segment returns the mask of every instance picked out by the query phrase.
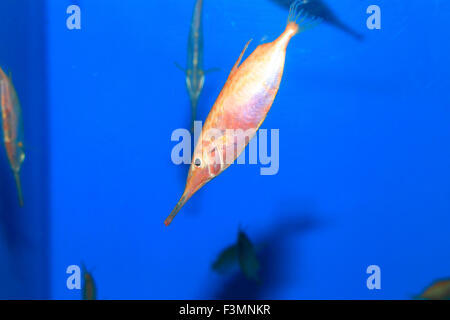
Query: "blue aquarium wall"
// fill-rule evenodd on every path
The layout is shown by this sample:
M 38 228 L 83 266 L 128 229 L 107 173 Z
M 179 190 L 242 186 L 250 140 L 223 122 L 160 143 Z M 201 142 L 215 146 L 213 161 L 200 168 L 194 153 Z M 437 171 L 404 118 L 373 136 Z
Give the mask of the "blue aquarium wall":
M 187 41 L 194 1 L 106 1 L 78 1 L 82 14 L 82 30 L 67 30 L 64 12 L 71 1 L 49 1 L 49 49 L 51 154 L 52 298 L 79 299 L 80 292 L 66 288 L 67 266 L 84 262 L 97 281 L 99 299 L 244 298 L 297 299 L 373 299 L 412 298 L 435 279 L 448 276 L 450 269 L 450 165 L 450 113 L 448 41 L 444 41 L 445 22 L 450 13 L 449 4 L 375 0 L 382 10 L 382 30 L 368 30 L 366 25 L 368 1 L 326 1 L 341 19 L 365 35 L 362 43 L 325 24 L 296 36 L 288 47 L 284 77 L 274 105 L 262 127 L 280 129 L 280 170 L 276 176 L 261 176 L 258 165 L 235 165 L 197 192 L 168 228 L 162 223 L 183 192 L 187 167 L 173 165 L 170 156 L 175 143 L 170 140 L 173 129 L 189 127 L 190 107 L 183 74 L 173 63 L 185 64 Z M 204 120 L 245 43 L 253 37 L 250 52 L 262 41 L 271 41 L 284 30 L 287 11 L 270 1 L 205 1 L 204 8 L 205 68 L 220 68 L 219 72 L 208 74 L 199 103 L 199 118 Z M 221 276 L 212 272 L 211 265 L 221 250 L 235 241 L 240 226 L 255 243 L 267 244 L 261 252 L 262 285 L 254 285 L 237 273 Z M 381 290 L 369 290 L 366 285 L 369 265 L 378 265 L 381 270 Z
M 0 38 L 2 43 L 0 53 L 0 66 L 7 74 L 11 74 L 22 108 L 25 136 L 25 148 L 26 158 L 21 171 L 22 184 L 25 204 L 23 208 L 19 207 L 14 177 L 7 158 L 2 139 L 0 158 L 0 299 L 50 299 L 50 286 L 49 231 L 50 227 L 49 212 L 49 168 L 48 123 L 49 119 L 47 98 L 46 39 L 45 35 L 46 13 L 44 1 L 28 0 L 6 0 L 0 2 Z
M 279 172 L 275 175 L 261 176 L 261 165 L 233 165 L 193 196 L 168 228 L 163 223 L 183 193 L 188 166 L 173 164 L 170 152 L 177 143 L 170 138 L 175 129 L 190 127 L 191 108 L 184 75 L 175 64 L 186 65 L 188 35 L 195 1 L 179 0 L 159 1 L 83 0 L 7 1 L 0 3 L 1 67 L 11 72 L 23 107 L 27 155 L 22 174 L 25 202 L 24 209 L 18 208 L 13 178 L 5 154 L 0 155 L 0 274 L 2 278 L 0 298 L 81 299 L 81 291 L 67 287 L 67 267 L 82 264 L 93 275 L 100 299 L 412 299 L 436 279 L 450 277 L 450 92 L 450 48 L 446 28 L 450 13 L 450 3 L 441 1 L 325 1 L 339 18 L 365 37 L 362 42 L 325 23 L 294 37 L 288 47 L 283 78 L 275 101 L 261 129 L 279 129 Z M 246 56 L 262 43 L 274 40 L 285 28 L 288 11 L 273 0 L 204 0 L 204 67 L 220 69 L 207 74 L 198 107 L 198 119 L 204 121 L 246 42 L 253 38 Z M 243 230 L 255 245 L 261 268 L 259 285 L 248 280 L 237 270 L 218 275 L 211 266 L 222 250 L 236 242 L 238 230 Z M 377 4 L 382 12 L 381 29 L 369 30 L 366 25 L 368 5 Z M 67 29 L 67 6 L 74 4 L 81 8 L 81 29 Z M 373 264 L 381 269 L 381 289 L 369 290 L 367 268 Z

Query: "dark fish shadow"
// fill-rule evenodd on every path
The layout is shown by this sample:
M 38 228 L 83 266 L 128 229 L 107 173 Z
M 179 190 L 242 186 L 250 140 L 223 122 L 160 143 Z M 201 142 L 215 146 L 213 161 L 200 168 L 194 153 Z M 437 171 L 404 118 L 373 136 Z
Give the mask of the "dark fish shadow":
M 16 187 L 12 172 L 8 165 L 6 164 L 7 160 L 1 159 L 0 164 L 0 181 L 2 181 L 0 188 L 0 239 L 4 240 L 7 246 L 12 252 L 16 252 L 21 249 L 29 248 L 31 244 L 31 240 L 27 238 L 25 229 L 27 225 L 27 222 L 24 215 L 25 213 L 24 209 L 19 206 L 18 201 Z M 3 147 L 1 152 L 4 152 Z
M 322 19 L 326 23 L 346 33 L 356 40 L 363 41 L 365 36 L 351 28 L 342 21 L 337 16 L 327 5 L 324 0 L 310 0 L 302 6 L 304 11 L 310 16 L 316 17 Z M 272 1 L 288 10 L 292 3 L 296 0 L 272 0 Z
M 241 300 L 244 299 L 255 299 L 253 300 L 265 299 L 269 293 L 282 287 L 289 284 L 293 272 L 292 267 L 296 270 L 301 270 L 301 266 L 287 263 L 290 255 L 298 255 L 302 253 L 293 246 L 293 240 L 321 226 L 320 222 L 314 218 L 312 214 L 307 212 L 300 213 L 293 215 L 291 210 L 291 214 L 276 213 L 284 219 L 272 227 L 270 231 L 261 238 L 252 240 L 257 250 L 261 268 L 259 274 L 261 279 L 260 283 L 249 281 L 239 270 L 234 273 L 221 285 L 217 291 L 213 293 L 212 298 L 220 300 L 233 299 Z

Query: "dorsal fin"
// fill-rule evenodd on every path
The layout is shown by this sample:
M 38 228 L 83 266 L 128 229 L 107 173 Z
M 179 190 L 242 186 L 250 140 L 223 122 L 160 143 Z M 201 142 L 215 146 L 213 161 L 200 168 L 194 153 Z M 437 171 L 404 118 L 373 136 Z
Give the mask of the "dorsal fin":
M 243 57 L 249 45 L 252 40 L 253 39 L 250 39 L 245 46 L 240 55 L 237 61 L 233 67 L 229 75 L 228 79 L 230 79 L 235 72 L 236 72 Z

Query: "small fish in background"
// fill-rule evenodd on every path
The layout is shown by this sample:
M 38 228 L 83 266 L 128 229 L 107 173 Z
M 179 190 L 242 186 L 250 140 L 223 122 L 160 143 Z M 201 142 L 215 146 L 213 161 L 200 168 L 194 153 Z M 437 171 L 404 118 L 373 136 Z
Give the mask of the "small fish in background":
M 443 279 L 445 280 L 440 280 L 435 282 L 430 286 L 421 294 L 416 298 L 418 299 L 429 300 L 450 300 L 450 279 Z
M 95 281 L 92 275 L 86 268 L 83 263 L 82 265 L 82 275 L 83 279 L 82 292 L 82 300 L 97 300 L 97 290 L 96 286 Z
M 302 266 L 292 260 L 292 256 L 302 261 L 303 250 L 299 245 L 301 238 L 317 228 L 323 226 L 323 222 L 317 220 L 318 213 L 303 205 L 298 196 L 291 200 L 284 200 L 277 206 L 274 212 L 274 220 L 268 224 L 266 230 L 261 230 L 257 242 L 253 242 L 257 255 L 260 268 L 257 274 L 260 282 L 248 281 L 247 277 L 240 271 L 239 262 L 235 260 L 236 269 L 229 269 L 227 274 L 221 273 L 220 285 L 213 281 L 210 286 L 212 290 L 210 298 L 216 300 L 261 300 L 273 295 L 273 292 L 289 288 L 298 279 L 298 275 L 307 276 L 306 270 L 303 270 Z
M 323 0 L 302 0 L 304 4 L 303 8 L 308 15 L 315 17 L 320 18 L 325 22 L 343 31 L 351 36 L 355 39 L 359 41 L 364 41 L 364 36 L 351 28 L 341 21 L 326 4 Z M 285 8 L 289 9 L 290 5 L 296 0 L 271 0 Z
M 213 264 L 211 269 L 220 274 L 224 274 L 234 270 L 235 267 L 238 266 L 247 279 L 259 283 L 260 281 L 259 275 L 260 265 L 257 255 L 255 246 L 252 243 L 246 234 L 241 230 L 239 230 L 236 244 L 234 244 L 224 249 Z
M 25 158 L 24 145 L 22 116 L 21 109 L 17 94 L 12 82 L 11 76 L 8 77 L 0 67 L 0 100 L 2 116 L 3 138 L 6 151 L 11 168 L 14 174 L 18 195 L 19 205 L 23 207 L 23 198 L 20 177 L 20 173 L 21 167 Z
M 197 0 L 194 9 L 188 40 L 187 68 L 185 69 L 177 64 L 175 65 L 184 72 L 186 76 L 186 84 L 190 98 L 192 113 L 191 131 L 193 132 L 194 121 L 196 121 L 198 100 L 204 85 L 205 77 L 204 75 L 217 69 L 203 70 L 203 33 L 202 18 L 203 0 Z
M 223 250 L 220 254 L 216 260 L 212 265 L 212 269 L 216 272 L 220 274 L 224 274 L 230 272 L 238 263 L 238 248 L 237 244 L 234 244 Z
M 239 264 L 242 271 L 247 278 L 247 279 L 252 280 L 259 283 L 260 281 L 259 276 L 260 264 L 257 256 L 255 247 L 247 236 L 242 230 L 239 231 L 237 247 L 238 245 L 238 252 Z
M 202 187 L 229 167 L 243 151 L 254 136 L 265 119 L 277 95 L 283 74 L 287 47 L 292 37 L 318 24 L 318 20 L 304 15 L 303 1 L 297 0 L 291 7 L 285 29 L 278 38 L 271 42 L 260 45 L 240 64 L 250 41 L 246 44 L 234 66 L 224 86 L 212 108 L 204 124 L 193 154 L 184 192 L 175 207 L 164 222 L 167 227 L 188 200 Z M 246 133 L 245 141 L 239 136 L 234 134 L 234 130 Z M 216 138 L 212 132 L 221 132 L 220 136 Z

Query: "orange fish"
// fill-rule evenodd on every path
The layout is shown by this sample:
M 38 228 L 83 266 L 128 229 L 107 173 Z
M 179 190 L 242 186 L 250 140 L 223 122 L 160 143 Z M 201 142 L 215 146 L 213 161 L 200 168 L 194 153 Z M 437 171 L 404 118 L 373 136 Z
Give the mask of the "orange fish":
M 418 297 L 419 299 L 436 300 L 450 300 L 450 279 L 446 279 L 438 281 L 435 282 L 430 286 L 419 296 Z
M 3 135 L 5 147 L 10 164 L 14 174 L 18 193 L 19 202 L 20 206 L 23 206 L 23 199 L 20 178 L 20 172 L 22 164 L 25 158 L 23 139 L 23 128 L 21 110 L 20 104 L 14 87 L 10 76 L 9 78 L 0 67 L 0 100 L 2 116 Z
M 92 275 L 86 268 L 83 263 L 82 265 L 82 269 L 84 281 L 82 289 L 82 299 L 85 300 L 97 300 L 97 289 L 95 281 Z
M 309 28 L 319 22 L 314 18 L 309 18 L 302 10 L 303 0 L 297 0 L 291 5 L 287 25 L 284 32 L 273 42 L 259 45 L 249 57 L 240 65 L 241 61 L 250 41 L 246 45 L 234 66 L 223 88 L 211 110 L 204 124 L 194 152 L 184 193 L 174 209 L 164 222 L 167 227 L 179 211 L 195 192 L 230 166 L 241 153 L 256 133 L 272 105 L 279 88 L 284 69 L 286 50 L 289 42 L 294 35 Z

